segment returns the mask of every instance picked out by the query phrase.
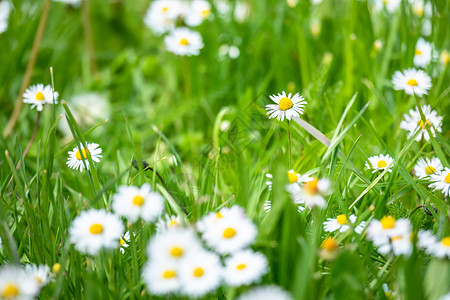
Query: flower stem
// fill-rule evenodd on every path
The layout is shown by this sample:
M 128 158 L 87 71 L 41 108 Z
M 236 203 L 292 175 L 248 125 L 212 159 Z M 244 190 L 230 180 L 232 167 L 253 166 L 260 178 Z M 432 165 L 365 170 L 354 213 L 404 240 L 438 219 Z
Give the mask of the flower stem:
M 23 94 L 28 86 L 30 82 L 31 77 L 35 62 L 37 58 L 39 48 L 44 32 L 45 27 L 49 12 L 50 6 L 50 0 L 45 0 L 44 4 L 36 35 L 33 44 L 30 56 L 22 83 L 16 103 L 12 114 L 3 132 L 3 137 L 8 137 L 11 133 L 16 124 L 20 114 L 23 103 Z
M 291 137 L 290 128 L 290 124 L 289 120 L 287 120 L 288 130 L 288 138 L 289 154 L 289 171 L 292 167 L 291 154 Z

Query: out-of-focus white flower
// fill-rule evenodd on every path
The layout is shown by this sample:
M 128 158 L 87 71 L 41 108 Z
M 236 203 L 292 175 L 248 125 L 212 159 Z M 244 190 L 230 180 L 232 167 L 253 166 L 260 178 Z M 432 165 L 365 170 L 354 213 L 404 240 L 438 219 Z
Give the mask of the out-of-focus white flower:
M 0 4 L 0 33 L 1 33 L 7 30 L 8 26 L 8 21 L 11 9 L 9 1 L 1 1 Z
M 237 300 L 293 300 L 293 297 L 286 291 L 280 287 L 273 285 L 264 285 L 262 286 L 258 286 L 251 289 L 245 292 L 238 297 Z
M 187 25 L 192 26 L 197 26 L 201 24 L 204 20 L 211 16 L 211 6 L 208 1 L 202 0 L 193 0 L 184 16 L 184 20 Z
M 38 294 L 40 289 L 37 281 L 34 277 L 34 274 L 23 269 L 17 266 L 9 265 L 0 268 L 0 298 L 7 300 L 31 300 L 36 298 Z
M 156 231 L 157 233 L 161 233 L 172 229 L 178 229 L 182 227 L 182 221 L 180 216 L 172 215 L 172 216 L 167 214 L 159 218 L 156 224 Z
M 413 61 L 415 66 L 424 68 L 431 62 L 432 56 L 433 48 L 432 44 L 426 41 L 422 38 L 419 38 L 416 45 L 414 55 Z
M 384 7 L 390 13 L 394 13 L 398 8 L 401 2 L 401 0 L 374 0 L 375 8 L 376 11 L 381 11 Z
M 367 222 L 363 221 L 362 221 L 358 224 L 355 223 L 357 218 L 355 215 L 351 215 L 348 219 L 346 215 L 342 214 L 340 215 L 339 215 L 335 218 L 329 218 L 323 223 L 324 227 L 324 231 L 329 232 L 333 232 L 339 230 L 339 232 L 345 232 L 351 227 L 347 224 L 349 224 L 349 219 L 354 228 L 355 232 L 359 234 L 362 232 Z
M 144 24 L 152 30 L 156 35 L 160 35 L 167 32 L 172 31 L 175 27 L 175 22 L 178 17 L 184 10 L 184 5 L 181 1 L 177 0 L 154 0 L 148 9 L 144 18 Z
M 29 274 L 33 274 L 35 279 L 39 286 L 41 288 L 48 284 L 49 282 L 53 280 L 50 276 L 50 267 L 46 265 L 40 265 L 30 264 L 32 265 L 27 265 L 26 264 L 25 269 Z
M 186 56 L 196 56 L 200 54 L 200 51 L 204 46 L 202 38 L 200 34 L 185 27 L 181 27 L 173 30 L 170 34 L 166 36 L 164 40 L 167 50 L 177 55 Z
M 237 252 L 225 259 L 224 279 L 227 285 L 233 286 L 235 287 L 245 285 L 249 285 L 256 282 L 260 281 L 261 277 L 268 272 L 268 263 L 266 258 L 263 254 L 249 250 L 242 250 L 244 251 Z
M 242 23 L 249 17 L 251 9 L 250 5 L 247 2 L 241 1 L 237 2 L 236 3 L 234 9 L 234 16 L 235 20 L 239 23 Z
M 392 252 L 396 255 L 402 255 L 409 256 L 412 250 L 412 243 L 411 239 L 412 233 L 412 227 L 410 221 L 407 219 L 402 219 L 396 220 L 391 216 L 386 216 L 379 220 L 373 219 L 368 226 L 366 231 L 368 237 L 378 249 L 379 253 L 385 254 Z

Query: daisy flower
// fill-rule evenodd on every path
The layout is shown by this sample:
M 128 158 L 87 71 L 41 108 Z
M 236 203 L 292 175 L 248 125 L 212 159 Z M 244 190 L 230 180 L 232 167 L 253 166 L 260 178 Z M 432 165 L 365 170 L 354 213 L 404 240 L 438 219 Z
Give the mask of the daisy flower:
M 428 42 L 426 42 L 423 38 L 419 38 L 416 45 L 413 61 L 415 66 L 424 68 L 431 62 L 432 56 L 432 44 Z
M 397 220 L 391 216 L 386 216 L 379 220 L 375 219 L 371 221 L 366 230 L 368 239 L 372 241 L 375 246 L 379 248 L 379 252 L 385 254 L 393 250 L 394 250 L 394 253 L 400 253 L 405 254 L 405 251 L 411 247 L 411 222 L 407 219 L 401 219 Z
M 164 198 L 159 193 L 152 191 L 149 184 L 145 183 L 139 188 L 135 186 L 120 186 L 117 193 L 113 197 L 113 201 L 112 206 L 115 213 L 130 220 L 130 221 L 135 222 L 140 218 L 147 222 L 153 222 L 161 215 L 164 210 Z
M 331 193 L 331 180 L 324 178 L 320 179 L 316 178 L 311 179 L 313 180 L 307 182 L 302 185 L 297 184 L 293 184 L 289 185 L 289 191 L 293 200 L 297 204 L 303 204 L 307 207 L 312 208 L 316 206 L 323 208 L 327 206 L 325 198 L 323 198 Z
M 49 85 L 44 86 L 43 84 L 36 84 L 38 85 L 31 86 L 27 89 L 23 95 L 23 103 L 32 104 L 31 109 L 35 107 L 37 108 L 37 111 L 42 111 L 44 104 L 53 104 L 53 95 L 55 99 L 55 103 L 57 103 L 58 96 L 58 92 L 52 93 L 52 87 Z
M 128 231 L 121 237 L 120 238 L 119 242 L 120 244 L 120 250 L 122 254 L 125 253 L 125 248 L 127 248 L 129 247 L 130 237 L 130 232 Z
M 250 245 L 255 240 L 257 233 L 256 227 L 245 215 L 244 211 L 239 206 L 235 206 L 230 209 L 223 209 L 216 213 L 211 213 L 200 220 L 197 226 L 202 235 L 202 237 L 208 246 L 216 250 L 217 252 L 222 254 L 229 253 L 242 249 Z
M 355 224 L 357 217 L 354 215 L 350 215 L 349 219 L 345 214 L 340 214 L 342 215 L 339 215 L 335 218 L 329 218 L 323 223 L 324 227 L 324 231 L 329 232 L 333 232 L 339 230 L 339 232 L 345 232 L 350 228 L 349 223 L 349 221 L 355 226 L 354 231 L 359 234 L 362 232 L 366 224 L 365 220 L 359 223 L 361 224 L 355 225 Z
M 266 173 L 265 178 L 266 176 L 267 180 L 265 183 L 267 186 L 269 191 L 273 190 L 272 189 L 273 181 L 272 183 L 273 175 L 270 173 Z
M 78 149 L 78 147 L 73 148 L 73 150 L 68 152 L 69 156 L 67 161 L 67 165 L 71 168 L 75 170 L 79 169 L 82 173 L 85 166 L 83 162 L 82 155 L 85 160 L 86 167 L 89 171 L 89 162 L 87 158 L 87 154 L 90 155 L 93 162 L 100 162 L 100 157 L 102 157 L 101 153 L 103 149 L 99 148 L 99 144 L 93 143 L 88 143 L 86 150 L 81 144 Z M 81 149 L 81 154 L 79 149 L 79 148 Z
M 430 139 L 426 126 L 428 126 L 433 136 L 435 136 L 435 130 L 442 133 L 442 121 L 443 117 L 438 115 L 436 111 L 432 110 L 431 109 L 430 105 L 423 105 L 422 109 L 426 122 L 423 122 L 419 112 L 418 107 L 409 111 L 409 115 L 404 113 L 404 120 L 400 124 L 400 128 L 401 128 L 409 132 L 408 134 L 408 138 L 412 136 L 419 130 L 421 131 L 417 136 L 415 140 L 419 142 L 423 138 L 427 141 Z
M 394 13 L 398 8 L 401 2 L 401 0 L 375 0 L 375 10 L 377 11 L 381 11 L 384 7 L 390 13 Z
M 34 264 L 30 264 L 32 265 L 27 265 L 26 264 L 25 269 L 28 274 L 33 274 L 34 278 L 36 281 L 39 287 L 41 288 L 48 284 L 52 279 L 50 276 L 50 267 L 46 265 L 40 265 L 38 266 Z
M 199 55 L 200 51 L 204 46 L 201 35 L 197 32 L 196 32 L 184 27 L 173 29 L 169 35 L 165 37 L 164 41 L 168 51 L 169 51 L 177 55 L 186 56 L 195 56 Z
M 392 81 L 395 90 L 404 90 L 406 94 L 411 95 L 415 94 L 420 97 L 427 94 L 429 89 L 432 87 L 431 78 L 423 71 L 412 68 L 410 69 L 403 70 L 403 73 L 397 70 L 394 74 Z
M 98 210 L 93 209 L 81 212 L 80 215 L 73 220 L 69 230 L 70 241 L 74 244 L 78 251 L 93 255 L 97 254 L 102 248 L 107 249 L 111 249 L 118 248 L 120 244 L 120 239 L 124 231 L 124 227 L 118 216 L 115 215 L 104 210 Z
M 193 0 L 190 5 L 188 10 L 184 18 L 185 23 L 189 26 L 193 26 L 194 27 L 199 25 L 206 19 L 211 15 L 211 6 L 208 1 L 202 0 Z
M 266 285 L 264 286 L 259 286 L 251 289 L 245 292 L 238 297 L 237 300 L 293 300 L 293 297 L 286 291 L 280 287 L 273 285 Z
M 431 245 L 435 244 L 437 241 L 435 237 L 432 232 L 433 231 L 427 230 L 420 230 L 417 235 L 417 247 L 420 249 L 425 250 L 428 254 L 432 254 L 431 253 L 429 250 Z
M 179 277 L 179 273 L 177 263 L 173 261 L 169 260 L 150 260 L 144 266 L 142 274 L 143 280 L 148 288 L 151 294 L 160 295 L 164 295 L 168 293 L 178 292 L 181 284 Z
M 436 174 L 431 175 L 431 179 L 432 183 L 428 187 L 433 188 L 433 190 L 440 190 L 446 197 L 450 196 L 450 168 L 444 167 L 446 168 L 442 171 Z
M 450 258 L 450 236 L 447 236 L 440 240 L 435 237 L 432 232 L 428 230 L 429 231 L 418 231 L 418 240 L 417 244 L 418 248 L 423 249 L 429 254 L 433 255 L 439 258 L 443 258 L 447 257 Z
M 428 158 L 420 158 L 414 168 L 414 172 L 417 177 L 421 179 L 429 177 L 431 175 L 436 174 L 442 171 L 443 167 L 440 161 L 437 157 L 434 157 L 430 159 Z
M 182 263 L 180 267 L 181 290 L 183 294 L 192 297 L 201 297 L 217 289 L 221 283 L 222 266 L 218 256 L 212 253 L 201 250 L 197 252 Z
M 237 252 L 226 258 L 225 263 L 225 268 L 223 273 L 226 284 L 230 286 L 236 287 L 244 285 L 249 285 L 253 283 L 259 282 L 262 276 L 268 272 L 268 263 L 266 258 L 263 254 L 249 250 L 242 250 L 244 251 Z
M 171 216 L 169 214 L 165 214 L 165 215 L 159 218 L 156 224 L 156 231 L 157 233 L 161 233 L 167 231 L 171 229 L 175 229 L 183 227 L 182 226 L 182 221 L 180 217 L 175 215 Z
M 438 300 L 450 300 L 450 292 L 440 297 Z
M 8 21 L 10 13 L 10 5 L 9 1 L 1 1 L 0 4 L 0 33 L 1 33 L 7 30 L 8 26 Z
M 184 228 L 180 229 L 175 229 L 160 233 L 153 236 L 149 243 L 148 250 L 147 248 L 148 256 L 153 260 L 160 260 L 167 261 L 171 260 L 177 262 L 195 253 L 201 249 L 201 245 L 195 233 L 192 229 Z
M 290 92 L 287 96 L 284 90 L 281 94 L 275 95 L 271 95 L 270 99 L 277 104 L 270 104 L 266 105 L 267 115 L 270 115 L 269 119 L 276 117 L 278 121 L 283 121 L 285 118 L 290 121 L 293 117 L 297 118 L 302 114 L 303 114 L 304 108 L 307 103 L 302 96 L 296 93 L 293 97 Z
M 26 271 L 21 268 L 16 266 L 8 265 L 0 269 L 0 298 L 3 299 L 15 300 L 13 299 L 22 300 L 30 300 L 35 299 L 38 295 L 39 291 L 39 287 L 38 283 L 33 274 Z
M 339 245 L 335 238 L 331 237 L 326 237 L 328 238 L 325 238 L 321 245 L 321 250 L 319 254 L 321 258 L 330 261 L 335 259 L 338 253 L 339 247 Z
M 369 161 L 365 163 L 366 168 L 369 169 L 373 169 L 372 173 L 374 173 L 377 171 L 383 171 L 387 169 L 388 169 L 388 172 L 392 172 L 392 168 L 394 160 L 394 159 L 389 156 L 389 154 L 384 155 L 380 154 L 381 155 L 369 157 Z
M 288 178 L 289 184 L 293 184 L 296 183 L 300 184 L 314 180 L 314 178 L 309 176 L 310 175 L 302 175 L 298 173 L 297 173 L 293 170 L 289 170 L 288 173 Z
M 144 17 L 144 24 L 152 30 L 156 35 L 160 35 L 167 32 L 172 31 L 175 27 L 175 22 L 178 16 L 180 15 L 182 6 L 180 1 L 174 0 L 156 0 L 151 3 Z

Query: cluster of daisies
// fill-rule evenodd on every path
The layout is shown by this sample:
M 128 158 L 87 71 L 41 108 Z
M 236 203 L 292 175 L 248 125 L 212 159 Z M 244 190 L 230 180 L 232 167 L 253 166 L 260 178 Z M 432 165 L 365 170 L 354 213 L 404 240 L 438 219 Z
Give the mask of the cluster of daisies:
M 60 270 L 60 264 L 55 264 L 50 272 L 50 268 L 46 265 L 40 265 L 28 264 L 23 267 L 16 265 L 10 264 L 0 268 L 0 299 L 24 299 L 22 300 L 34 299 L 38 296 L 42 288 L 55 279 L 56 275 Z
M 183 1 L 179 0 L 157 0 L 152 2 L 144 18 L 144 23 L 157 35 L 168 33 L 164 40 L 167 50 L 177 55 L 184 56 L 194 56 L 199 55 L 200 51 L 204 46 L 202 37 L 199 32 L 191 30 L 187 26 L 195 27 L 200 25 L 206 19 L 211 18 L 211 6 L 208 1 L 204 0 Z M 184 24 L 180 27 L 177 27 L 178 24 Z
M 253 251 L 249 247 L 255 239 L 257 234 L 256 226 L 247 218 L 242 207 L 234 206 L 230 208 L 223 208 L 216 212 L 209 213 L 196 223 L 194 228 L 180 225 L 169 227 L 153 236 L 149 243 L 147 251 L 148 259 L 143 271 L 143 278 L 151 294 L 162 295 L 169 293 L 193 297 L 200 297 L 213 292 L 224 284 L 232 287 L 247 286 L 259 282 L 264 274 L 268 273 L 268 262 L 265 256 L 261 253 Z M 286 299 L 290 299 L 287 293 L 276 287 L 265 287 L 263 288 L 286 294 Z M 249 293 L 257 293 L 257 291 L 249 291 Z
M 373 219 L 367 227 L 367 238 L 373 242 L 374 246 L 378 247 L 378 251 L 383 254 L 393 253 L 395 255 L 399 256 L 401 255 L 408 256 L 412 253 L 415 242 L 418 249 L 422 249 L 429 254 L 439 258 L 450 258 L 450 236 L 446 236 L 439 240 L 431 231 L 419 231 L 416 235 L 412 230 L 412 225 L 408 219 L 401 219 L 397 220 L 391 216 L 386 216 L 379 220 Z

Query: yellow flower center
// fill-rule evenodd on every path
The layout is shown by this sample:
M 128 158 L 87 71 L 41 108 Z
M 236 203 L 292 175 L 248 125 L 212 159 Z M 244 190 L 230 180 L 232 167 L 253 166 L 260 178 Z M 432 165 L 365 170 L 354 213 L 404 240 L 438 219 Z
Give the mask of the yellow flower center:
M 3 290 L 1 294 L 2 298 L 9 299 L 10 299 L 14 298 L 19 295 L 19 290 L 17 285 L 13 283 L 7 283 Z
M 238 270 L 242 270 L 246 268 L 246 264 L 240 264 L 236 266 L 237 271 Z
M 446 236 L 448 237 L 443 238 L 441 241 L 442 244 L 446 247 L 450 247 L 450 236 Z
M 38 281 L 39 285 L 42 285 L 43 281 L 40 277 L 35 275 L 34 278 Z
M 394 227 L 395 225 L 396 219 L 391 216 L 384 216 L 380 221 L 383 229 L 390 229 Z
M 324 240 L 322 244 L 322 248 L 329 251 L 333 251 L 337 250 L 338 246 L 338 245 L 335 239 L 331 237 L 329 237 Z
M 418 84 L 417 80 L 413 79 L 409 79 L 407 82 L 408 85 L 411 86 L 417 86 Z
M 124 245 L 125 243 L 124 239 L 121 237 L 120 240 L 120 245 Z
M 145 200 L 142 196 L 138 195 L 137 195 L 132 199 L 132 203 L 137 206 L 142 206 L 144 204 Z
M 422 53 L 423 52 L 418 49 L 415 49 L 415 55 L 421 55 Z
M 420 127 L 424 130 L 425 129 L 425 125 L 431 126 L 431 124 L 429 120 L 427 119 L 425 123 L 421 120 L 417 123 L 419 127 Z
M 59 273 L 59 272 L 61 268 L 61 264 L 59 263 L 55 263 L 52 267 L 52 272 L 56 274 Z
M 189 45 L 189 41 L 185 38 L 182 38 L 179 43 L 184 46 Z
M 298 177 L 297 173 L 292 170 L 288 172 L 288 177 L 289 183 L 292 183 L 290 184 L 297 182 L 298 178 Z
M 162 12 L 167 12 L 168 11 L 168 7 L 163 7 L 162 10 Z
M 223 215 L 219 212 L 217 212 L 216 215 L 216 217 L 220 219 L 221 218 L 223 218 Z
M 383 2 L 385 5 L 389 3 L 389 0 L 383 0 Z
M 38 92 L 37 94 L 36 92 L 36 100 L 41 101 L 45 100 L 45 97 L 43 93 L 42 92 Z
M 316 178 L 311 181 L 305 183 L 304 185 L 304 189 L 306 193 L 311 195 L 320 193 L 319 192 L 318 187 L 318 181 L 320 181 Z
M 387 165 L 386 161 L 382 160 L 381 160 L 377 162 L 377 167 L 379 168 L 383 168 L 387 166 Z
M 292 100 L 286 97 L 285 97 L 280 100 L 278 105 L 279 105 L 280 110 L 286 111 L 286 110 L 291 108 L 293 107 L 293 103 Z
M 428 175 L 435 174 L 433 173 L 437 170 L 432 166 L 427 166 L 425 169 L 425 173 Z
M 176 277 L 176 272 L 173 270 L 166 270 L 163 274 L 163 278 L 168 279 L 172 279 L 170 278 Z
M 201 16 L 204 18 L 208 17 L 210 13 L 210 10 L 208 9 L 204 10 L 201 11 Z
M 180 225 L 177 220 L 172 220 L 171 222 L 170 220 L 169 227 L 170 228 L 176 225 L 177 226 L 179 226 Z
M 395 237 L 391 237 L 391 242 L 393 242 L 397 240 L 399 240 L 403 237 L 399 236 L 393 236 Z
M 87 154 L 91 153 L 88 151 L 90 150 L 85 149 L 81 149 L 81 152 L 78 150 L 76 153 L 76 157 L 78 160 L 82 160 L 81 154 L 83 155 L 84 159 L 87 159 Z
M 203 268 L 199 267 L 198 267 L 194 269 L 193 273 L 194 277 L 202 277 L 204 273 L 204 272 Z
M 337 218 L 336 219 L 337 223 L 339 223 L 341 225 L 346 225 L 348 224 L 348 220 L 346 216 L 347 215 L 342 214 L 340 216 L 339 214 Z
M 183 255 L 183 249 L 179 247 L 175 246 L 176 247 L 172 247 L 172 249 L 170 251 L 170 255 L 175 257 L 179 257 Z
M 446 178 L 445 176 L 444 182 L 449 184 L 450 182 L 450 173 L 447 173 Z
M 235 229 L 234 229 L 230 227 L 228 228 L 226 228 L 223 233 L 223 237 L 227 239 L 234 237 L 236 233 Z
M 103 232 L 103 226 L 100 224 L 96 223 L 90 226 L 90 233 L 95 235 L 100 234 Z

